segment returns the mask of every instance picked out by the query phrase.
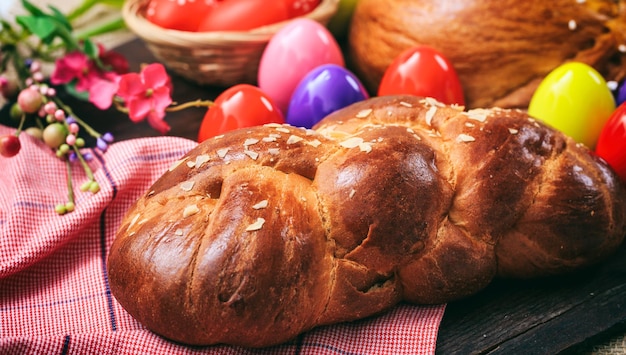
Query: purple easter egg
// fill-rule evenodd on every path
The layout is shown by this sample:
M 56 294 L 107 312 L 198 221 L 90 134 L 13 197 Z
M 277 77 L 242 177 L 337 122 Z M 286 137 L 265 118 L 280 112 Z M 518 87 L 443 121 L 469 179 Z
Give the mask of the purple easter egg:
M 316 67 L 304 76 L 298 84 L 291 97 L 287 115 L 286 122 L 294 126 L 311 128 L 324 117 L 333 112 L 349 105 L 370 98 L 362 83 L 353 73 L 341 66 L 333 64 L 327 64 Z

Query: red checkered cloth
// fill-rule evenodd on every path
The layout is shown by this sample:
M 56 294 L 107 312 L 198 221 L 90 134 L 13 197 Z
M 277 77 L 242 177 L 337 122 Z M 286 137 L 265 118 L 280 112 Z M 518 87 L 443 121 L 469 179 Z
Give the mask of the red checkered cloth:
M 266 349 L 250 350 L 226 346 L 188 347 L 168 341 L 150 332 L 130 316 L 116 301 L 109 288 L 106 270 L 106 256 L 125 211 L 171 164 L 195 145 L 193 141 L 176 137 L 144 138 L 113 143 L 105 154 L 92 150 L 94 158 L 89 164 L 102 190 L 95 195 L 76 189 L 76 211 L 62 216 L 57 215 L 53 207 L 67 199 L 66 166 L 43 144 L 23 133 L 20 137 L 22 148 L 17 157 L 0 159 L 0 354 L 192 354 L 203 353 L 218 354 L 434 354 L 438 328 L 446 306 L 415 306 L 403 304 L 381 316 L 355 322 L 317 328 L 286 344 Z M 87 179 L 80 164 L 71 170 L 77 187 Z M 13 129 L 0 126 L 0 135 L 14 133 Z

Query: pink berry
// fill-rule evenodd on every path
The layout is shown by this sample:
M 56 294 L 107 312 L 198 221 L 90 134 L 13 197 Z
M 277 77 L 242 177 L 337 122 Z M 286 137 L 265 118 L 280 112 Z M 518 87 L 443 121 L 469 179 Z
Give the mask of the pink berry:
M 0 137 L 0 155 L 7 157 L 11 157 L 15 156 L 19 152 L 21 148 L 21 144 L 18 137 L 15 135 L 4 135 Z
M 41 62 L 35 60 L 34 62 L 33 60 L 30 66 L 30 71 L 33 73 L 38 72 L 40 71 L 42 66 L 41 67 Z
M 44 111 L 48 114 L 54 114 L 57 109 L 57 107 L 55 103 L 51 101 L 49 102 L 47 102 L 44 106 Z
M 69 129 L 70 133 L 75 134 L 77 134 L 79 130 L 79 125 L 77 123 L 73 122 L 69 125 Z
M 66 143 L 71 146 L 73 146 L 76 142 L 76 136 L 72 134 L 68 134 L 66 138 Z
M 41 82 L 45 79 L 44 74 L 40 72 L 35 72 L 37 73 L 33 73 L 33 79 L 37 82 Z
M 42 105 L 43 101 L 43 97 L 39 91 L 28 88 L 21 91 L 18 96 L 18 103 L 23 112 L 29 113 L 33 113 L 38 112 Z
M 63 110 L 59 109 L 58 108 L 55 112 L 54 110 L 54 116 L 57 121 L 63 121 L 65 118 L 65 112 Z

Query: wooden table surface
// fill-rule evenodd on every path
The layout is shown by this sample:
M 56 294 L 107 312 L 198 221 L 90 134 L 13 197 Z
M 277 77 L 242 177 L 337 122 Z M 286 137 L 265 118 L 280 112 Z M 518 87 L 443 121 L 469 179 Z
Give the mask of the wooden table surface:
M 440 327 L 436 353 L 447 354 L 487 353 L 492 354 L 532 354 L 583 353 L 588 351 L 590 347 L 612 335 L 626 332 L 626 244 L 613 257 L 601 264 L 575 274 L 539 280 L 526 281 L 516 280 L 498 280 L 476 295 L 466 299 L 448 304 Z M 145 123 L 135 124 L 122 114 L 110 111 L 102 112 L 85 106 L 76 110 L 99 130 L 112 132 L 117 140 L 160 135 Z M 195 139 L 205 109 L 190 109 L 180 112 L 168 114 L 166 119 L 173 129 L 167 134 Z M 198 99 L 213 99 L 225 88 L 203 88 L 173 76 L 174 100 L 181 102 Z M 156 61 L 140 40 L 134 40 L 117 48 L 129 59 L 132 70 L 137 71 L 140 63 L 148 63 Z

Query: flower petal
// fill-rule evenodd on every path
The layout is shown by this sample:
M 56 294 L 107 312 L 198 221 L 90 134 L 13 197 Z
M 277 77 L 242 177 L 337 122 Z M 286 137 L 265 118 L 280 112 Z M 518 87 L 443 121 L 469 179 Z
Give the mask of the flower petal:
M 97 72 L 93 71 L 88 71 L 88 72 L 78 76 L 77 75 L 78 81 L 76 85 L 76 89 L 79 91 L 88 91 L 90 90 L 92 85 L 93 85 L 100 80 L 101 80 L 99 75 Z
M 84 54 L 80 52 L 71 52 L 56 61 L 54 71 L 52 74 L 50 79 L 52 84 L 57 85 L 67 83 L 82 75 L 85 70 L 88 70 L 89 64 L 89 58 Z
M 89 101 L 93 103 L 96 107 L 102 110 L 106 110 L 112 105 L 113 97 L 117 91 L 119 85 L 115 82 L 101 79 L 96 82 L 90 87 L 89 92 Z
M 129 101 L 132 97 L 139 96 L 145 94 L 146 88 L 143 83 L 139 74 L 134 73 L 123 74 L 120 78 L 118 91 L 117 95 L 121 97 L 126 101 Z
M 126 106 L 129 111 L 129 118 L 134 122 L 138 122 L 142 120 L 151 112 L 152 108 L 152 104 L 151 100 L 147 99 L 141 99 L 133 98 L 127 102 Z
M 163 65 L 159 63 L 153 63 L 143 68 L 141 75 L 146 87 L 155 89 L 169 85 L 170 79 Z
M 163 134 L 167 133 L 170 129 L 170 127 L 164 119 L 165 113 L 156 111 L 153 110 L 148 116 L 147 120 L 151 127 Z
M 90 59 L 84 53 L 77 51 L 67 54 L 57 62 L 57 65 L 61 64 L 61 65 L 71 69 L 75 71 L 79 72 L 83 70 L 89 66 Z
M 158 111 L 162 111 L 164 112 L 167 107 L 172 103 L 172 99 L 170 95 L 170 91 L 168 87 L 161 87 L 154 90 L 151 97 L 153 101 L 154 110 Z

